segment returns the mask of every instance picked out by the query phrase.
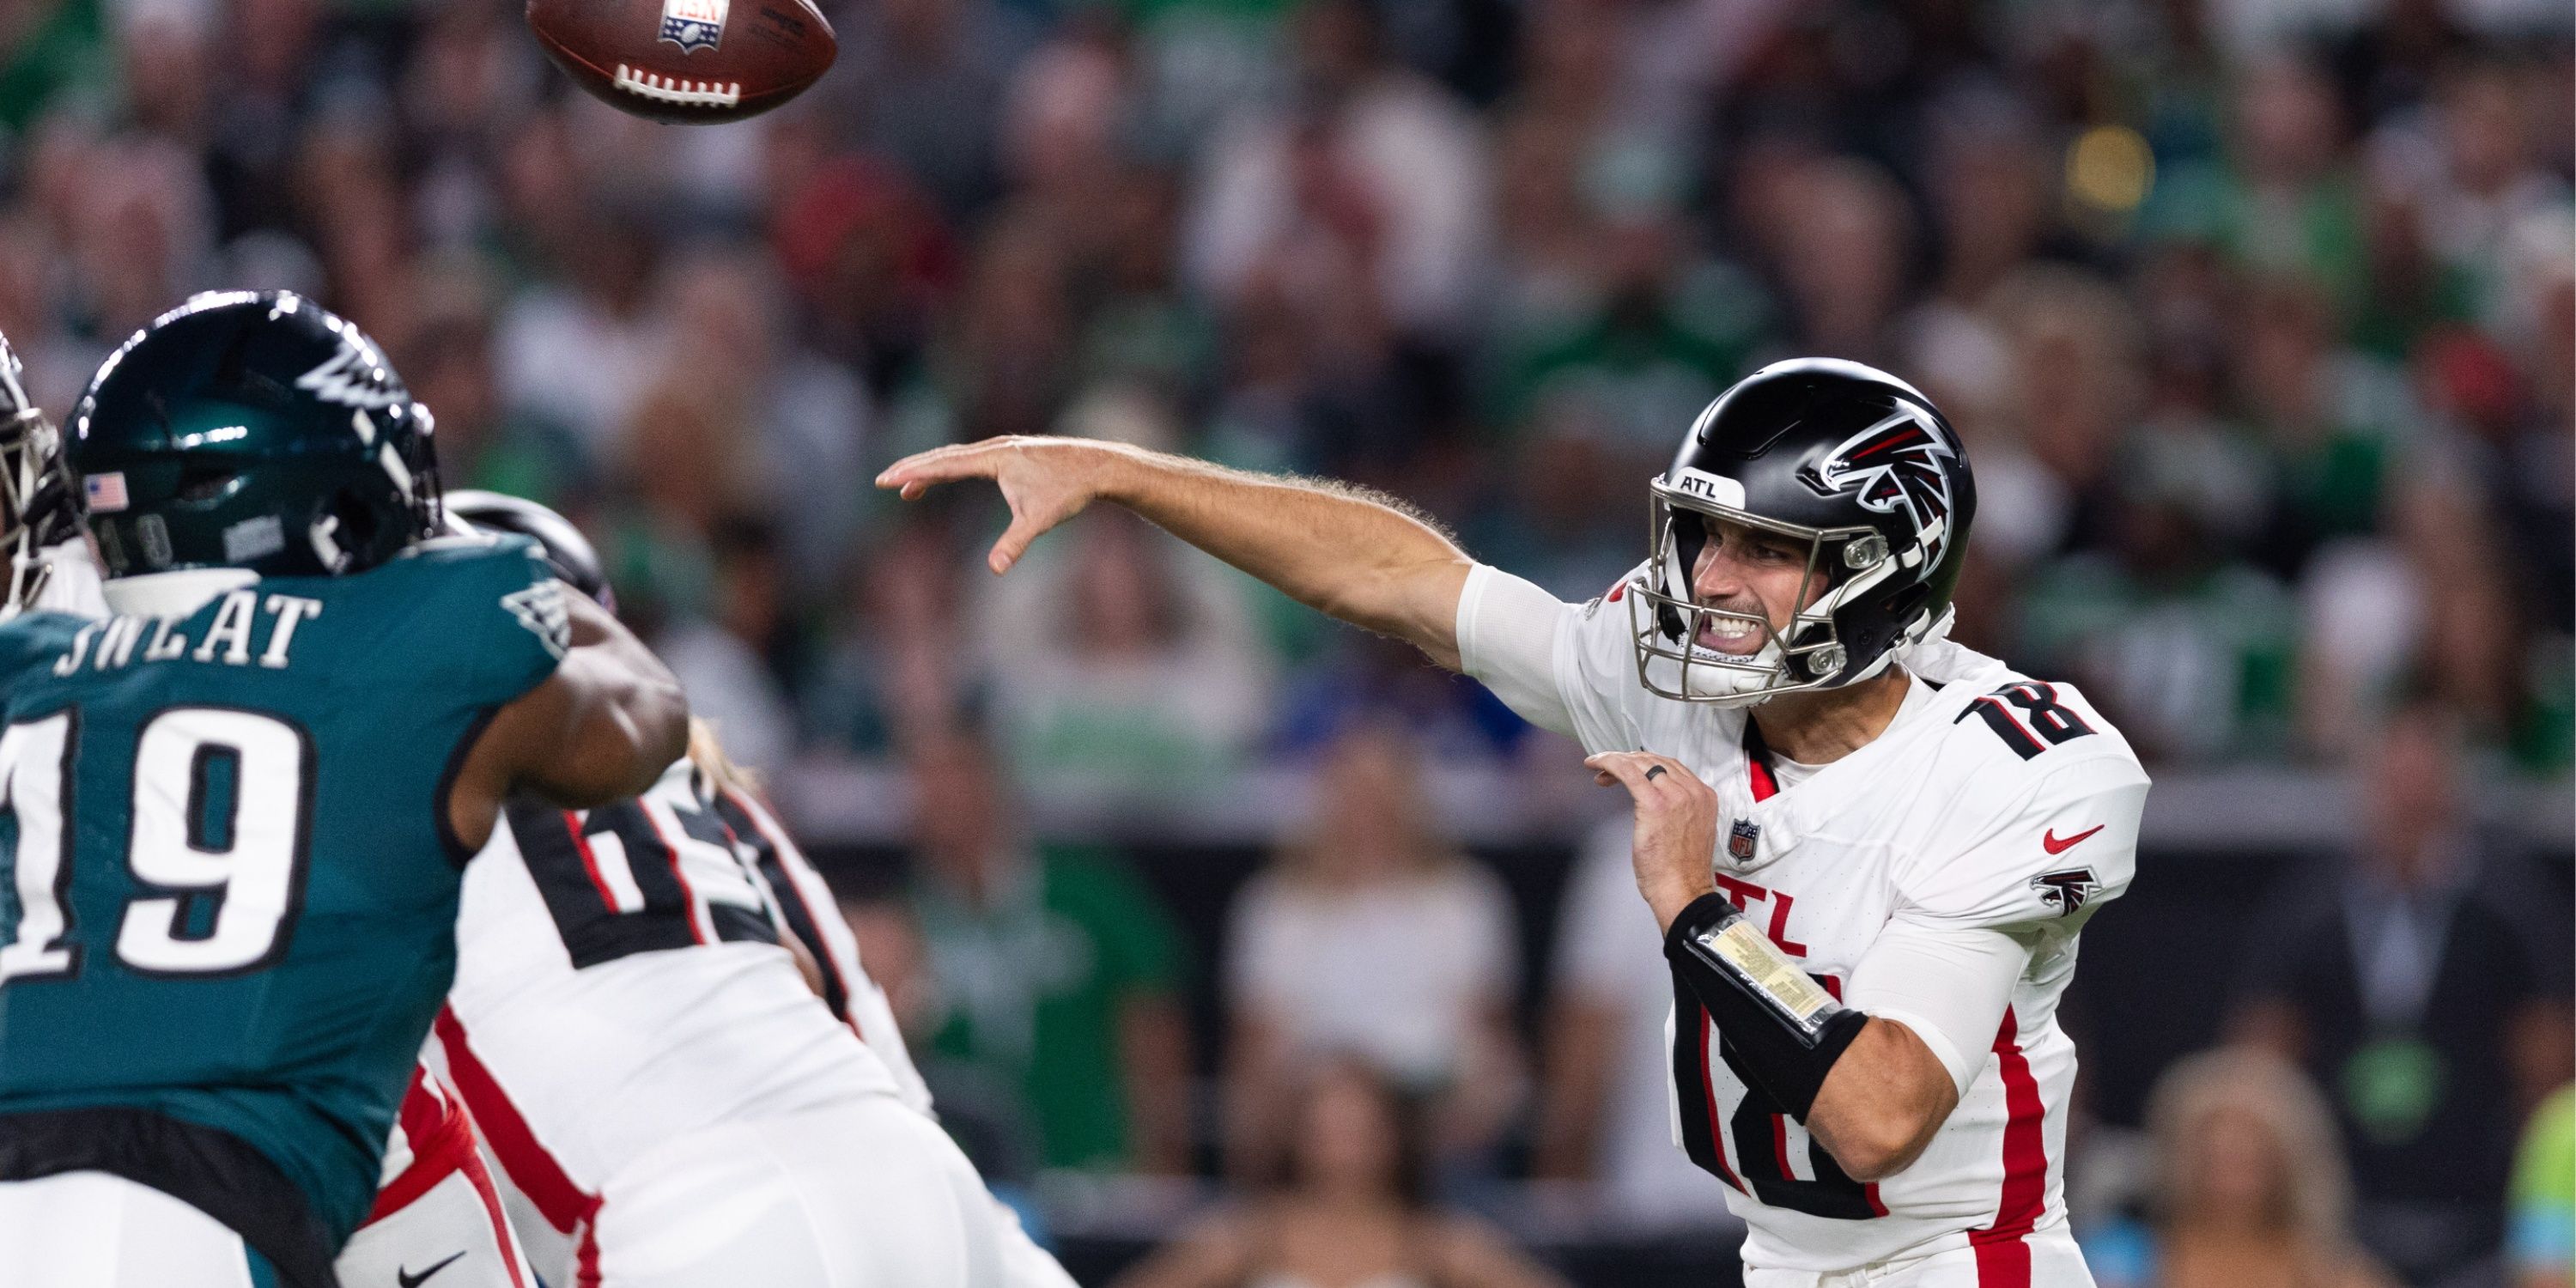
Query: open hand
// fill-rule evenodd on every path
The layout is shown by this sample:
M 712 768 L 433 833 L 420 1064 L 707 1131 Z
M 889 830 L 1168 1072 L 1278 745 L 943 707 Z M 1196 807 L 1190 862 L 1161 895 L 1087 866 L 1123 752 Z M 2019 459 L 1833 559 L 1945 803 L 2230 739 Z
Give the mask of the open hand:
M 903 458 L 875 479 L 879 488 L 898 490 L 904 500 L 916 499 L 938 484 L 967 479 L 991 479 L 997 484 L 1011 512 L 1012 522 L 988 554 L 988 564 L 996 575 L 1007 571 L 1039 535 L 1073 517 L 1103 493 L 1112 470 L 1131 449 L 1115 443 L 1050 437 L 1010 436 L 938 448 Z
M 1646 752 L 1614 752 L 1591 756 L 1585 762 L 1601 785 L 1623 784 L 1630 792 L 1636 809 L 1632 860 L 1640 890 L 1654 910 L 1659 927 L 1667 927 L 1694 900 L 1715 890 L 1711 867 L 1715 851 L 1718 795 L 1675 759 Z

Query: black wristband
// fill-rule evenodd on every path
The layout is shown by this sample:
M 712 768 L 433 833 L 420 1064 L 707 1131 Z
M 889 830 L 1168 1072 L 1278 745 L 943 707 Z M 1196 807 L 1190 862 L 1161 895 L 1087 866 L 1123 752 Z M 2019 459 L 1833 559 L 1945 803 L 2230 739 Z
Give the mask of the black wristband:
M 1802 1125 L 1827 1074 L 1868 1018 L 1839 1004 L 1772 944 L 1724 896 L 1711 892 L 1688 905 L 1674 921 L 1665 938 L 1665 956 L 1677 979 L 1702 1003 L 1732 1057 L 1729 1065 Z

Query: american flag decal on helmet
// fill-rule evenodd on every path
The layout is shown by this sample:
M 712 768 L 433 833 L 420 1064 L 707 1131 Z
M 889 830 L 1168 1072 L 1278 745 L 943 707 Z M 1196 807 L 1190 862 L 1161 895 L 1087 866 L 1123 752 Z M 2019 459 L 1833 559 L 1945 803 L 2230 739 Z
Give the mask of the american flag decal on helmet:
M 1901 402 L 1894 412 L 1838 445 L 1821 463 L 1808 469 L 1808 482 L 1827 492 L 1857 491 L 1856 500 L 1867 509 L 1884 513 L 1905 512 L 1915 526 L 1924 564 L 1938 564 L 1948 544 L 1953 507 L 1952 466 L 1960 458 L 1947 433 L 1927 415 Z

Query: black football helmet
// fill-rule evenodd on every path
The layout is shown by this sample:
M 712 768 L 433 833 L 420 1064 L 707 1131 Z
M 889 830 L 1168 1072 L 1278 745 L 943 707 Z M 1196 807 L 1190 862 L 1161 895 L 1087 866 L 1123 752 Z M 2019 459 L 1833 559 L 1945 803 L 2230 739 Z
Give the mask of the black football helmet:
M 229 291 L 198 294 L 131 337 L 99 367 L 69 421 L 63 455 L 109 578 L 193 568 L 242 568 L 267 576 L 344 575 L 375 567 L 441 527 L 431 416 L 409 394 L 376 344 L 357 327 L 294 293 Z
M 579 529 L 561 513 L 532 500 L 483 489 L 462 489 L 445 494 L 444 506 L 451 523 L 460 523 L 472 531 L 522 535 L 536 541 L 550 567 L 564 582 L 614 613 L 615 603 L 603 563 L 595 547 Z
M 1674 699 L 1743 705 L 1787 693 L 1838 687 L 1877 675 L 1909 646 L 1946 625 L 1975 507 L 1974 480 L 1960 439 L 1925 394 L 1884 372 L 1845 360 L 1807 359 L 1772 364 L 1727 389 L 1698 416 L 1671 467 L 1652 483 L 1652 559 L 1627 588 L 1640 680 L 1650 691 Z M 1760 618 L 1700 605 L 1693 591 L 1693 576 L 1713 518 L 1785 535 L 1806 544 L 1802 601 L 1822 590 L 1782 631 Z M 1763 648 L 1741 657 L 1697 645 L 1703 627 L 1719 619 L 1755 624 L 1765 637 Z

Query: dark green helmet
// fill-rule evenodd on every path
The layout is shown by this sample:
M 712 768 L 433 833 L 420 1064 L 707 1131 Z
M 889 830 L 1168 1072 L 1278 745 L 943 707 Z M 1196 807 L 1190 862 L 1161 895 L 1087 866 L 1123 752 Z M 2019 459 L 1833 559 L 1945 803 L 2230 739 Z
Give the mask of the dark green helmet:
M 133 336 L 101 365 L 72 415 L 63 452 L 109 577 L 208 567 L 247 568 L 264 576 L 341 575 L 374 567 L 441 526 L 431 415 L 412 399 L 378 347 L 355 326 L 292 292 L 233 292 L 200 293 Z

